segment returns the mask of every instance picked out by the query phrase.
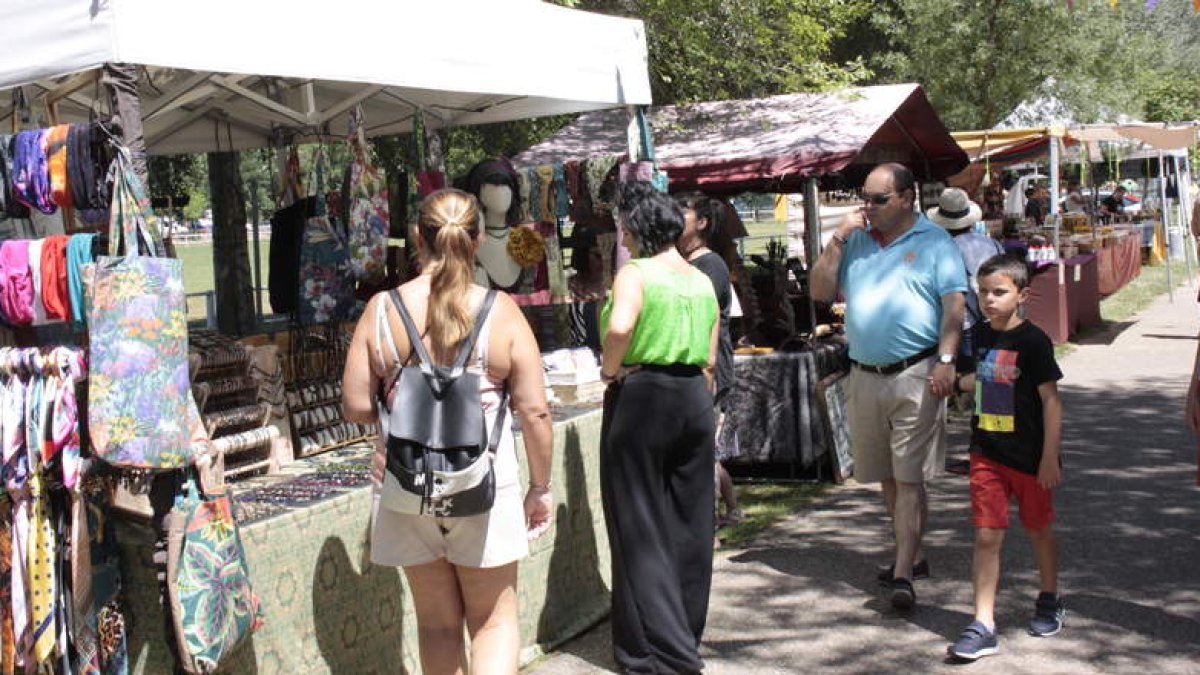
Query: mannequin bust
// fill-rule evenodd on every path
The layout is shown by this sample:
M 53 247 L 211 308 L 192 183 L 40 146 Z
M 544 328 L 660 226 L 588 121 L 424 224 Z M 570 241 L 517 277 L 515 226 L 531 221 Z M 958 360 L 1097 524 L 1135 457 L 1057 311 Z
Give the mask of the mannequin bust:
M 484 236 L 480 240 L 476 253 L 476 282 L 484 286 L 510 288 L 516 283 L 523 269 L 512 259 L 507 250 L 510 227 L 505 220 L 513 199 L 513 192 L 507 185 L 482 184 L 478 197 L 483 210 L 484 222 Z
M 510 290 L 521 280 L 523 268 L 512 259 L 507 250 L 510 229 L 519 223 L 521 211 L 517 200 L 518 180 L 515 170 L 505 160 L 485 160 L 475 165 L 465 178 L 464 189 L 476 196 L 480 203 L 483 213 L 485 228 L 476 252 L 476 282 L 490 288 Z

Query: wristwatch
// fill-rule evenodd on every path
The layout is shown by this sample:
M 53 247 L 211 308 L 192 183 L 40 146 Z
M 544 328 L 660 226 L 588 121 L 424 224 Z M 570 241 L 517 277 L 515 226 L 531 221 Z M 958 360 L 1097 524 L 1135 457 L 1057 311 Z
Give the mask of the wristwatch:
M 954 364 L 956 360 L 956 355 L 947 353 L 943 353 L 938 355 L 938 363 L 945 365 Z

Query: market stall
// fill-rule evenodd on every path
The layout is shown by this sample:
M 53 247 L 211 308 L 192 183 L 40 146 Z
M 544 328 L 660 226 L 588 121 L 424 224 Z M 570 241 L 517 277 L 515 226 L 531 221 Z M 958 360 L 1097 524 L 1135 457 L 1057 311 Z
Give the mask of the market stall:
M 967 162 L 918 84 L 850 88 L 826 93 L 797 93 L 752 100 L 720 101 L 652 108 L 646 116 L 654 134 L 655 165 L 667 174 L 671 192 L 698 190 L 723 197 L 743 192 L 806 192 L 804 243 L 765 254 L 760 277 L 751 282 L 744 268 L 734 271 L 738 290 L 757 349 L 736 358 L 737 383 L 730 399 L 734 412 L 725 434 L 737 434 L 746 452 L 745 464 L 787 464 L 791 473 L 812 475 L 829 462 L 831 445 L 825 441 L 828 411 L 818 403 L 817 382 L 848 366 L 839 336 L 817 335 L 816 309 L 806 296 L 805 270 L 815 260 L 822 243 L 817 189 L 852 190 L 877 163 L 891 161 L 905 163 L 922 180 L 939 180 L 960 170 Z M 610 110 L 585 114 L 550 138 L 513 158 L 518 167 L 622 155 L 629 125 Z M 754 323 L 772 323 L 770 330 L 758 330 Z M 773 352 L 786 343 L 788 353 Z M 787 258 L 804 256 L 807 264 Z M 840 358 L 827 358 L 828 353 L 841 353 Z
M 64 416 L 62 429 L 81 431 L 82 447 L 68 444 L 61 457 L 88 460 L 73 492 L 66 472 L 33 447 L 5 450 L 6 494 L 0 497 L 2 533 L 26 532 L 28 512 L 64 525 L 48 538 L 37 528 L 35 566 L 70 563 L 71 574 L 53 576 L 0 566 L 0 614 L 0 660 L 6 671 L 170 672 L 183 644 L 189 651 L 211 626 L 191 623 L 192 611 L 229 598 L 200 595 L 173 576 L 161 587 L 167 557 L 189 569 L 178 552 L 221 542 L 220 555 L 230 555 L 229 532 L 241 529 L 241 545 L 227 568 L 242 584 L 230 592 L 249 603 L 218 622 L 253 645 L 213 658 L 236 671 L 351 672 L 372 661 L 384 670 L 416 662 L 415 629 L 398 574 L 362 564 L 369 496 L 362 470 L 375 430 L 340 420 L 338 385 L 348 326 L 319 315 L 267 336 L 186 335 L 181 316 L 146 315 L 135 327 L 120 313 L 113 324 L 128 337 L 136 327 L 143 358 L 106 363 L 96 355 L 119 344 L 93 333 L 99 326 L 77 300 L 77 316 L 52 315 L 48 324 L 6 305 L 4 342 L 37 350 L 4 352 L 15 359 L 5 372 L 6 393 L 31 382 L 30 364 L 69 359 L 91 340 L 91 380 L 76 387 L 56 383 L 51 416 L 69 412 L 64 396 L 73 389 L 92 424 L 81 430 Z M 128 157 L 118 175 L 137 184 L 143 153 L 214 152 L 330 139 L 349 127 L 366 136 L 650 103 L 642 23 L 529 2 L 382 5 L 356 0 L 332 10 L 315 2 L 289 8 L 221 0 L 201 6 L 122 0 L 104 3 L 52 0 L 31 7 L 0 7 L 0 25 L 12 54 L 0 67 L 0 120 L 16 134 L 4 148 L 62 133 Z M 561 527 L 539 543 L 522 583 L 525 658 L 587 626 L 607 607 L 607 581 L 596 477 L 598 414 L 560 406 L 556 411 L 554 481 Z M 143 404 L 180 404 L 180 416 L 159 419 L 158 426 L 209 439 L 203 454 L 232 490 L 206 496 L 217 509 L 202 515 L 180 470 L 195 449 L 183 434 L 180 454 L 138 455 L 146 467 L 128 472 L 130 455 L 90 457 L 130 430 L 96 410 L 120 392 L 144 389 L 128 370 L 166 360 L 153 341 L 170 339 L 173 378 Z M 5 244 L 7 260 L 45 261 L 44 249 L 61 275 L 31 296 L 35 306 L 52 307 L 41 294 L 66 295 L 69 248 L 76 263 L 113 248 L 89 232 L 107 228 L 108 215 L 81 212 L 110 204 L 66 200 L 64 191 L 21 192 L 25 206 L 67 213 L 58 226 L 71 234 Z M 27 578 L 74 610 L 43 625 L 47 607 L 13 613 L 27 598 Z M 153 242 L 153 260 L 167 261 L 166 293 L 133 295 L 155 305 L 174 301 L 183 271 Z M 214 527 L 167 539 L 167 512 L 211 516 Z M 536 27 L 542 40 L 507 42 L 497 56 L 495 30 L 505 24 Z M 94 177 L 108 175 L 100 156 L 71 153 L 66 162 Z M 398 42 L 396 26 L 453 26 L 457 47 L 448 53 L 437 30 L 411 30 Z M 88 311 L 129 311 L 118 293 Z M 365 597 L 382 599 L 373 620 L 360 612 Z M 246 236 L 242 223 L 230 220 L 217 229 Z M 77 558 L 91 547 L 93 579 Z M 50 494 L 13 479 L 46 480 Z M 328 214 L 307 212 L 299 218 L 303 227 Z M 552 51 L 571 55 L 532 68 Z M 207 39 L 181 40 L 176 25 Z M 77 370 L 54 371 L 54 377 L 81 377 Z

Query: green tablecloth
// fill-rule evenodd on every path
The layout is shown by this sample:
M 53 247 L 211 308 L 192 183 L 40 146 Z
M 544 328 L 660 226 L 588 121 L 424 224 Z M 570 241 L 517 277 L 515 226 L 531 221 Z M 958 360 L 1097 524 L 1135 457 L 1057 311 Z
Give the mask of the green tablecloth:
M 375 566 L 369 563 L 369 518 L 372 489 L 363 486 L 322 501 L 243 526 L 242 535 L 254 582 L 265 612 L 266 625 L 224 665 L 229 673 L 324 673 L 420 673 L 416 623 L 408 590 L 400 569 Z M 600 498 L 598 452 L 601 413 L 596 409 L 555 423 L 553 485 L 558 506 L 556 527 L 532 546 L 531 556 L 522 562 L 519 579 L 523 663 L 577 634 L 606 615 L 609 609 L 610 561 Z M 122 521 L 118 525 L 125 602 L 130 624 L 130 661 L 133 674 L 171 673 L 170 657 L 163 641 L 161 613 L 151 559 L 152 539 L 148 526 Z M 303 463 L 290 468 L 302 471 Z

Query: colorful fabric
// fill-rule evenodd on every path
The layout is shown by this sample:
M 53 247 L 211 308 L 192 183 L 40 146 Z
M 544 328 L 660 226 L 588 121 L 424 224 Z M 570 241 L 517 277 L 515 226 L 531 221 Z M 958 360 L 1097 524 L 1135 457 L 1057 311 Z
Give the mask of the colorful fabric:
M 65 320 L 70 318 L 69 277 L 66 250 L 70 237 L 63 235 L 53 235 L 43 240 L 40 259 L 40 303 L 47 319 Z
M 86 320 L 86 312 L 84 306 L 84 283 L 82 271 L 83 266 L 93 262 L 92 247 L 97 234 L 76 234 L 69 238 L 66 250 L 69 305 L 71 320 L 77 325 L 83 325 Z
M 32 633 L 32 656 L 35 664 L 42 664 L 47 661 L 54 652 L 57 630 L 55 609 L 57 544 L 49 518 L 50 508 L 42 471 L 33 471 L 29 480 L 30 508 L 29 539 L 27 547 L 28 592 L 30 616 L 30 629 Z
M 33 319 L 33 285 L 29 267 L 29 240 L 9 240 L 0 244 L 0 311 L 5 321 L 14 326 L 22 326 L 31 324 Z
M 57 209 L 50 197 L 50 182 L 44 144 L 45 129 L 18 132 L 13 144 L 12 172 L 12 183 L 16 200 L 29 207 L 34 208 L 48 215 L 55 213 Z
M 27 252 L 32 290 L 31 310 L 33 315 L 32 321 L 33 325 L 43 325 L 47 319 L 42 301 L 42 277 L 41 270 L 44 239 L 35 239 L 29 241 Z
M 45 150 L 50 186 L 50 197 L 53 203 L 59 206 L 68 208 L 74 205 L 68 181 L 68 137 L 71 125 L 67 124 L 61 124 L 49 129 L 44 137 Z
M 345 242 L 326 216 L 318 215 L 307 219 L 301 246 L 301 263 L 299 273 L 299 319 L 302 324 L 324 323 L 345 317 L 353 299 L 353 282 L 349 274 L 350 261 L 349 250 Z
M 131 468 L 154 469 L 180 468 L 189 464 L 192 455 L 190 424 L 198 416 L 191 395 L 187 356 L 186 306 L 180 260 L 140 255 L 141 243 L 158 255 L 162 247 L 157 226 L 126 151 L 121 151 L 114 192 L 109 238 L 110 256 L 101 256 L 96 263 L 87 312 L 90 337 L 89 426 L 93 450 L 107 462 Z M 125 256 L 118 255 L 124 243 Z
M 15 639 L 13 629 L 12 600 L 12 530 L 13 526 L 11 501 L 0 497 L 0 675 L 13 675 L 15 668 Z
M 381 281 L 385 275 L 387 237 L 390 227 L 388 191 L 384 178 L 376 168 L 368 162 L 365 148 L 357 147 L 357 156 L 350 166 L 350 186 L 348 195 L 349 203 L 347 228 L 351 274 L 356 280 L 371 283 Z
M 262 626 L 262 610 L 259 599 L 251 587 L 250 574 L 232 509 L 232 500 L 227 492 L 199 497 L 194 480 L 189 480 L 186 497 L 170 518 L 170 553 L 173 570 L 169 579 L 172 603 L 183 658 L 190 662 L 189 672 L 211 672 L 247 637 Z

